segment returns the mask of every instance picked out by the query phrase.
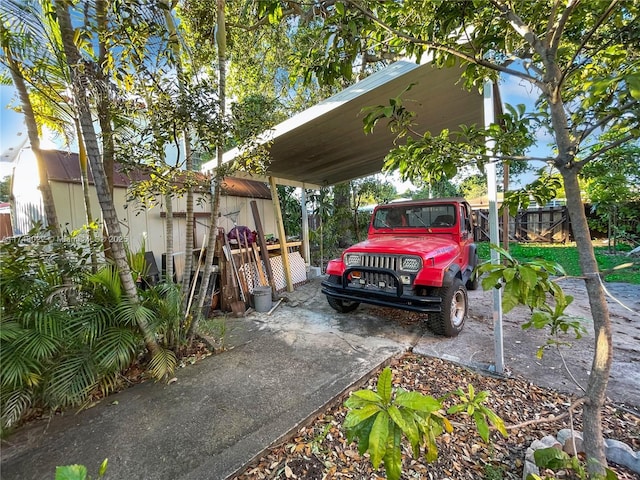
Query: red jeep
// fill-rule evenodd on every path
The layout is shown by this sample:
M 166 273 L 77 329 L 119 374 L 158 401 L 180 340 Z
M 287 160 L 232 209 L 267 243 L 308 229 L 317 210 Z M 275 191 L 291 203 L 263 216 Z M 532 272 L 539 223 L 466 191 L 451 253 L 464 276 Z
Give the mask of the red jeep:
M 397 202 L 376 207 L 373 213 L 366 240 L 347 249 L 340 259 L 331 260 L 327 267 L 328 278 L 322 282 L 322 290 L 332 308 L 343 313 L 354 311 L 361 302 L 428 314 L 429 327 L 438 335 L 455 336 L 462 330 L 467 312 L 467 289 L 477 289 L 478 281 L 473 272 L 478 260 L 473 234 L 471 207 L 463 198 L 451 198 Z

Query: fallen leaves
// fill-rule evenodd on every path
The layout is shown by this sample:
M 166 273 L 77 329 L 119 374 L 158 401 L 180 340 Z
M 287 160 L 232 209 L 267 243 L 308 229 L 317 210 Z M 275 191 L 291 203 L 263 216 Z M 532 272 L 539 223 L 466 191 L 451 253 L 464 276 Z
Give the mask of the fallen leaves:
M 510 431 L 506 440 L 495 432 L 491 433 L 491 444 L 484 443 L 471 423 L 463 416 L 451 416 L 454 432 L 438 437 L 439 458 L 432 464 L 425 463 L 423 454 L 420 458 L 413 458 L 407 441 L 403 445 L 403 479 L 461 480 L 487 478 L 521 479 L 525 450 L 533 440 L 569 427 L 569 418 L 564 418 L 553 423 L 526 424 Z M 347 442 L 341 426 L 346 414 L 343 398 L 337 400 L 336 405 L 319 415 L 312 423 L 300 429 L 285 443 L 272 447 L 265 455 L 236 476 L 234 480 L 263 479 L 303 479 L 307 480 L 362 479 L 376 480 L 385 478 L 383 469 L 373 471 L 368 454 L 360 455 L 356 444 Z M 519 378 L 500 378 L 482 375 L 463 367 L 438 359 L 423 357 L 408 353 L 392 362 L 393 386 L 421 392 L 439 398 L 461 386 L 464 390 L 471 383 L 477 391 L 487 390 L 491 392 L 487 406 L 503 418 L 507 426 L 543 418 L 558 417 L 567 412 L 575 399 L 568 395 L 540 387 Z M 614 405 L 607 405 L 603 412 L 603 428 L 606 436 L 627 443 L 635 450 L 640 450 L 640 418 L 632 412 Z M 573 415 L 573 427 L 581 430 L 581 413 L 579 408 Z M 617 471 L 620 480 L 638 478 L 620 467 Z M 374 389 L 378 377 L 373 375 L 366 386 Z M 502 477 L 490 477 L 489 472 L 501 471 Z

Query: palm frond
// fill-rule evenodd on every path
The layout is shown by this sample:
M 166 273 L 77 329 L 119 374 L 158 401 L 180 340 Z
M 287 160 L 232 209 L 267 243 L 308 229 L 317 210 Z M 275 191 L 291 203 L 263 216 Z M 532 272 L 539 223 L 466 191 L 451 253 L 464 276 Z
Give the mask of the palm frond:
M 94 354 L 98 365 L 104 372 L 118 372 L 130 365 L 138 352 L 140 345 L 140 337 L 134 333 L 131 329 L 120 327 L 111 327 L 105 331 L 97 343 Z
M 90 302 L 85 302 L 71 313 L 69 322 L 67 328 L 69 335 L 77 339 L 81 342 L 87 345 L 93 345 L 96 341 L 110 325 L 115 324 L 115 307 L 110 305 L 103 305 Z
M 28 390 L 19 389 L 15 390 L 3 390 L 2 395 L 0 398 L 0 426 L 3 430 L 12 426 L 19 421 L 28 410 L 30 408 L 32 395 Z
M 15 341 L 15 347 L 20 350 L 22 354 L 33 359 L 34 361 L 41 362 L 46 359 L 54 356 L 58 351 L 61 344 L 61 339 L 36 330 L 29 330 L 22 335 L 19 340 Z
M 97 384 L 97 376 L 95 366 L 90 356 L 87 351 L 77 351 L 76 354 L 68 356 L 60 361 L 52 371 L 45 393 L 49 405 L 71 406 L 80 404 Z
M 14 344 L 4 342 L 1 346 L 2 352 L 0 364 L 0 385 L 4 391 L 5 388 L 14 389 L 21 388 L 26 386 L 30 387 L 38 385 L 42 379 L 42 365 L 32 358 L 27 356 Z
M 122 285 L 116 268 L 112 265 L 107 265 L 94 274 L 88 276 L 87 281 L 93 286 L 94 300 L 99 303 L 107 304 L 116 304 L 120 302 L 122 298 Z
M 137 325 L 144 324 L 148 325 L 153 323 L 155 313 L 149 308 L 143 305 L 123 300 L 115 309 L 116 320 L 119 324 L 126 325 Z
M 177 359 L 175 355 L 171 350 L 160 348 L 154 355 L 149 364 L 149 370 L 155 379 L 159 380 L 166 378 L 172 375 L 177 365 Z
M 23 312 L 18 317 L 23 326 L 36 330 L 44 334 L 54 337 L 61 337 L 63 334 L 63 329 L 68 319 L 68 315 L 63 311 L 56 309 L 38 307 L 36 308 L 25 308 Z
M 3 314 L 2 316 L 2 320 L 0 320 L 0 342 L 10 342 L 18 338 L 25 333 L 25 329 L 16 321 Z

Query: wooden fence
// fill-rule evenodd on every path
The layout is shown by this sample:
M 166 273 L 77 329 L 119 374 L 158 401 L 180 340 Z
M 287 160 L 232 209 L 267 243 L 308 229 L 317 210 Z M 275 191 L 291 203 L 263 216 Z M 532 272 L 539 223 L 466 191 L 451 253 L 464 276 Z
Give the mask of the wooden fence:
M 532 209 L 519 211 L 515 217 L 509 216 L 509 236 L 511 241 L 518 242 L 559 243 L 565 243 L 572 240 L 572 235 L 568 213 L 565 206 Z M 474 219 L 476 227 L 475 241 L 489 241 L 489 210 L 474 210 Z M 503 217 L 499 215 L 500 240 L 502 239 Z

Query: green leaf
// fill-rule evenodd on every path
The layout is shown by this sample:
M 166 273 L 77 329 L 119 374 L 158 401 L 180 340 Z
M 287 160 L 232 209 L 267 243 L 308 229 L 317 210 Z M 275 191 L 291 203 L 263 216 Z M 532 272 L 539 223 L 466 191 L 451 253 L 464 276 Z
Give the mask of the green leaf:
M 415 413 L 410 410 L 406 409 L 399 410 L 400 411 L 407 427 L 406 431 L 403 430 L 410 442 L 412 447 L 414 456 L 418 458 L 420 454 L 420 449 L 421 435 L 417 424 L 415 420 Z
M 371 456 L 371 460 L 374 470 L 378 468 L 382 459 L 385 455 L 387 449 L 387 445 L 389 433 L 389 416 L 386 411 L 381 411 L 377 416 L 372 427 L 369 437 L 369 451 Z
M 381 411 L 380 406 L 375 404 L 370 404 L 358 409 L 350 410 L 347 415 L 344 422 L 343 426 L 347 429 L 352 428 L 356 425 L 362 422 L 368 418 L 376 414 Z
M 441 409 L 442 407 L 441 403 L 433 397 L 426 396 L 418 392 L 399 391 L 396 397 L 396 401 L 397 405 L 421 412 L 429 413 Z
M 534 459 L 537 466 L 541 468 L 549 468 L 553 470 L 557 470 L 562 468 L 567 465 L 567 463 L 570 459 L 569 455 L 565 452 L 559 449 L 552 447 L 540 449 L 534 451 Z
M 381 373 L 378 380 L 377 385 L 377 390 L 384 404 L 389 404 L 391 400 L 392 390 L 392 381 L 391 379 L 392 375 L 390 367 L 386 367 Z
M 105 458 L 105 459 L 102 463 L 99 469 L 99 471 L 98 473 L 100 477 L 104 476 L 107 470 L 108 458 Z
M 520 265 L 518 269 L 520 275 L 522 279 L 528 288 L 532 288 L 538 281 L 538 277 L 536 271 L 532 268 L 528 266 L 524 265 Z
M 416 451 L 415 447 L 419 445 L 420 439 L 418 429 L 413 418 L 409 412 L 405 410 L 406 414 L 405 415 L 395 406 L 390 406 L 387 412 L 393 421 L 407 437 L 415 452 Z
M 388 480 L 399 480 L 401 476 L 402 468 L 401 434 L 400 430 L 396 425 L 392 425 L 391 429 L 391 433 L 384 458 L 383 458 L 386 475 Z
M 367 389 L 362 389 L 364 390 L 359 390 L 352 393 L 352 396 L 365 400 L 369 402 L 377 402 L 382 403 L 382 397 L 375 392 Z
M 76 465 L 61 466 L 57 466 L 55 474 L 55 480 L 86 480 L 87 476 L 87 470 L 85 466 L 76 464 Z
M 483 407 L 482 411 L 486 416 L 489 420 L 503 437 L 508 437 L 508 433 L 505 426 L 504 421 L 497 414 L 487 407 Z
M 473 418 L 476 424 L 477 431 L 481 437 L 485 442 L 488 442 L 489 436 L 489 426 L 484 415 L 479 411 L 475 411 L 473 414 Z

